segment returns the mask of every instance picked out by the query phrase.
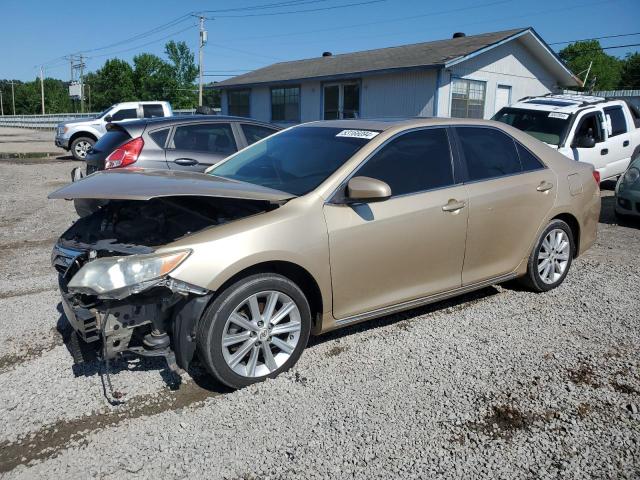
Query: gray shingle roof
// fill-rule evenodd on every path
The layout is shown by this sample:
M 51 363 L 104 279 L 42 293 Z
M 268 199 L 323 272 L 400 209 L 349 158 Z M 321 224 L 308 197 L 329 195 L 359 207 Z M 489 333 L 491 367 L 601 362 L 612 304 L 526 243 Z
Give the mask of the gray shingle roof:
M 319 78 L 381 70 L 437 66 L 453 59 L 465 56 L 526 30 L 525 28 L 510 30 L 394 47 L 385 48 L 302 60 L 277 63 L 260 69 L 219 82 L 217 86 L 226 87 L 290 81 L 302 79 Z

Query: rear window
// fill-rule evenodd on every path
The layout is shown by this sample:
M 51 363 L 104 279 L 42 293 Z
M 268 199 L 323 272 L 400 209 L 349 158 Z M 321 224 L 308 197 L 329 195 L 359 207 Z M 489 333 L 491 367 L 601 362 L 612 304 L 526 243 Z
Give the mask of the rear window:
M 627 132 L 627 128 L 625 116 L 621 106 L 614 107 L 610 107 L 604 108 L 605 114 L 609 116 L 611 125 L 611 137 L 616 136 Z
M 165 117 L 163 108 L 161 104 L 143 104 L 143 112 L 144 118 L 148 118 Z
M 98 153 L 102 152 L 109 153 L 122 144 L 131 139 L 131 136 L 126 132 L 122 130 L 111 130 L 101 137 L 92 149 L 92 153 Z
M 495 129 L 476 127 L 456 127 L 460 141 L 470 180 L 474 181 L 505 176 L 522 172 L 522 167 L 513 139 L 505 134 Z
M 164 128 L 166 129 L 157 130 L 150 133 L 149 135 L 151 138 L 159 147 L 164 148 L 166 143 L 167 138 L 169 133 L 170 128 Z

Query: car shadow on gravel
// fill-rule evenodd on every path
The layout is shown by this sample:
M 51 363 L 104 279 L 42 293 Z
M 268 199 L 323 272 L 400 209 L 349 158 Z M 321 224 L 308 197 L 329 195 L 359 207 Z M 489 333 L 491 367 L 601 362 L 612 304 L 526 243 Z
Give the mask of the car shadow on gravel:
M 371 320 L 366 321 L 317 336 L 310 337 L 308 347 L 322 344 L 326 342 L 371 330 L 396 324 L 400 329 L 406 330 L 411 328 L 411 323 L 415 321 L 421 320 L 421 317 L 437 312 L 454 313 L 465 309 L 492 296 L 500 294 L 500 290 L 494 286 L 490 286 L 467 294 L 420 307 Z

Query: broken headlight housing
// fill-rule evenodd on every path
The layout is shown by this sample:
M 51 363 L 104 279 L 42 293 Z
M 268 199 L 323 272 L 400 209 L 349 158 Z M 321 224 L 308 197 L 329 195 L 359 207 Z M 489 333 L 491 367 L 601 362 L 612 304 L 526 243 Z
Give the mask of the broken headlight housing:
M 69 291 L 119 299 L 144 290 L 156 284 L 181 264 L 190 254 L 191 250 L 182 250 L 173 252 L 135 255 L 120 257 L 105 257 L 86 263 L 73 277 L 68 284 Z

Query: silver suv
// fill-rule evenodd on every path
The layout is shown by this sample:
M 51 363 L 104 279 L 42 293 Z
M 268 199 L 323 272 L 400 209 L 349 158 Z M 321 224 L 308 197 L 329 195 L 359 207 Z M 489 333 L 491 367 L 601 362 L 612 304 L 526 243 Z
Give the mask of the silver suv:
M 239 150 L 280 130 L 277 126 L 252 120 L 247 118 L 210 115 L 192 115 L 112 123 L 107 126 L 107 132 L 95 145 L 86 157 L 86 173 L 90 174 L 99 170 L 129 167 L 193 171 L 201 172 Z M 77 173 L 72 176 L 77 178 Z

